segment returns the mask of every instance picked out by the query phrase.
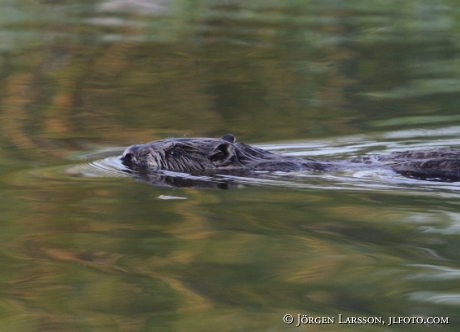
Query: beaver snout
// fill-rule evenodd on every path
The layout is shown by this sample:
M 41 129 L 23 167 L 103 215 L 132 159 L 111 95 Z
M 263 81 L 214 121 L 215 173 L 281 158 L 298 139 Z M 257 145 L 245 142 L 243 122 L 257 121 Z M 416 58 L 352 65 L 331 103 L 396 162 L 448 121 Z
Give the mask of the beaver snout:
M 138 145 L 132 145 L 125 150 L 122 155 L 122 161 L 125 163 L 135 163 L 140 149 Z

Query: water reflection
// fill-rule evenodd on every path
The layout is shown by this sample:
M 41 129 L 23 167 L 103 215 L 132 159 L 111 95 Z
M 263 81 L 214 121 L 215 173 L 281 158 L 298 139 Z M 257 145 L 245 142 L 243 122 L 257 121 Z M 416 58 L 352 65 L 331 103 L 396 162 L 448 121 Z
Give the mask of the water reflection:
M 96 5 L 96 12 L 108 13 L 112 12 L 116 12 L 124 14 L 129 13 L 133 13 L 143 15 L 156 15 L 164 13 L 166 9 L 167 0 L 110 0 L 108 1 L 103 1 Z
M 412 279 L 429 280 L 441 280 L 460 279 L 460 270 L 452 268 L 440 266 L 426 265 L 419 264 L 419 265 L 413 264 L 415 265 L 408 265 L 415 268 L 419 268 L 423 272 L 407 277 Z
M 426 226 L 421 228 L 424 232 L 428 233 L 449 234 L 460 234 L 460 217 L 457 213 L 453 213 L 445 212 L 444 215 L 445 220 L 446 218 L 447 225 L 443 227 L 437 226 Z
M 239 1 L 187 4 L 180 1 L 104 1 L 73 6 L 58 2 L 40 3 L 19 8 L 7 3 L 2 7 L 0 26 L 3 36 L 9 36 L 1 46 L 7 53 L 2 55 L 2 71 L 13 73 L 3 80 L 4 89 L 11 98 L 21 100 L 2 127 L 5 132 L 12 126 L 20 131 L 39 137 L 34 145 L 50 135 L 62 139 L 84 127 L 86 139 L 99 139 L 120 144 L 168 135 L 200 134 L 208 137 L 229 130 L 242 137 L 266 141 L 299 137 L 320 137 L 362 132 L 362 121 L 381 121 L 397 118 L 403 111 L 406 117 L 424 115 L 449 116 L 454 108 L 456 62 L 449 56 L 457 51 L 449 36 L 456 27 L 445 22 L 456 22 L 456 10 L 446 10 L 452 4 L 430 5 L 414 0 L 395 11 L 372 1 L 368 4 L 356 3 L 344 5 L 336 1 L 324 3 L 270 3 L 255 1 L 248 5 Z M 31 134 L 19 121 L 25 113 L 35 125 Z M 15 86 L 28 87 L 27 93 L 13 92 Z M 65 111 L 69 107 L 77 107 L 78 119 L 73 118 L 74 113 Z M 24 55 L 11 57 L 8 52 L 21 49 Z M 25 142 L 15 139 L 15 146 L 28 146 Z M 30 21 L 36 29 L 24 29 Z M 429 103 L 419 97 L 431 96 Z M 112 118 L 110 125 L 99 126 Z M 18 74 L 23 71 L 30 74 L 26 77 Z M 7 102 L 4 112 L 12 108 Z
M 0 117 L 0 205 L 2 226 L 0 256 L 0 323 L 4 330 L 43 331 L 112 331 L 116 330 L 209 331 L 228 329 L 251 331 L 284 329 L 282 316 L 288 312 L 320 316 L 336 316 L 339 312 L 351 316 L 451 316 L 451 324 L 437 327 L 445 332 L 458 330 L 458 184 L 422 182 L 383 172 L 349 172 L 330 174 L 261 174 L 257 177 L 227 176 L 192 179 L 182 174 L 164 173 L 153 179 L 134 178 L 116 159 L 123 149 L 113 148 L 168 137 L 217 137 L 230 131 L 247 143 L 270 142 L 260 147 L 301 157 L 340 158 L 418 148 L 459 146 L 458 88 L 458 3 L 454 0 L 389 2 L 375 1 L 251 1 L 113 0 L 89 1 L 46 0 L 40 1 L 1 1 L 0 20 Z M 235 190 L 199 190 L 225 184 Z M 404 325 L 401 329 L 418 331 L 420 326 Z M 334 325 L 333 330 L 348 331 L 351 327 Z M 152 186 L 132 180 L 159 183 L 166 186 Z M 311 330 L 325 331 L 323 326 L 307 326 Z
M 425 302 L 430 302 L 436 304 L 444 304 L 457 306 L 460 305 L 460 294 L 445 293 L 427 292 L 415 292 L 410 295 L 410 299 L 414 301 Z

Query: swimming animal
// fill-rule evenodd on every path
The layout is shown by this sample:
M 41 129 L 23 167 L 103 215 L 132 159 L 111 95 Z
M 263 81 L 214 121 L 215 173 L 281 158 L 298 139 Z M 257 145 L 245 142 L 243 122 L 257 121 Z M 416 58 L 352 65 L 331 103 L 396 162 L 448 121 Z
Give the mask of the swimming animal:
M 274 153 L 242 143 L 237 142 L 233 134 L 227 134 L 219 138 L 170 138 L 139 145 L 132 145 L 125 150 L 121 157 L 122 163 L 131 169 L 146 171 L 159 171 L 163 170 L 196 174 L 214 172 L 288 171 L 310 171 L 325 172 L 345 170 L 374 169 L 380 168 L 389 169 L 404 176 L 418 179 L 436 181 L 460 181 L 460 149 L 417 150 L 396 152 L 385 155 L 375 155 L 358 158 L 338 160 L 322 160 L 307 158 L 301 158 Z

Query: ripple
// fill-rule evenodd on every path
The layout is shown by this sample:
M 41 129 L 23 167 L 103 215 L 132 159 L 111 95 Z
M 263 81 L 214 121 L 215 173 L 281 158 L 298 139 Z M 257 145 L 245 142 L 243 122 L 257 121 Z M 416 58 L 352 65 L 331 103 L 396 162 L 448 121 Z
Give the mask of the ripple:
M 408 298 L 413 301 L 423 302 L 427 302 L 435 304 L 440 304 L 440 303 L 444 304 L 455 305 L 460 305 L 460 294 L 443 293 L 435 292 L 422 291 L 418 292 L 413 292 Z
M 442 280 L 451 280 L 455 279 L 456 280 L 460 279 L 460 270 L 448 267 L 441 266 L 437 266 L 425 264 L 407 264 L 408 266 L 421 269 L 423 270 L 419 273 L 414 274 L 408 277 L 408 279 L 431 280 L 429 281 Z
M 66 169 L 66 173 L 72 176 L 83 177 L 129 177 L 131 171 L 125 166 L 121 162 L 120 157 L 109 157 L 107 158 L 101 159 L 78 165 L 71 167 Z

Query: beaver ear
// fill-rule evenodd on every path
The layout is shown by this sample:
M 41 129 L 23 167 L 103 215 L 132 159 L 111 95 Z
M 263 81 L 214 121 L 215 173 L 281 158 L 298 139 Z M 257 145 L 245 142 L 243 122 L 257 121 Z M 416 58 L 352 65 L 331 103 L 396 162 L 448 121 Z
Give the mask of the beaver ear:
M 227 141 L 231 143 L 235 143 L 236 141 L 236 139 L 234 135 L 230 134 L 227 134 L 223 136 L 222 135 L 221 139 Z
M 226 143 L 221 143 L 212 150 L 209 156 L 209 158 L 212 163 L 217 166 L 222 166 L 228 164 L 233 156 L 234 156 L 234 148 L 232 144 Z

